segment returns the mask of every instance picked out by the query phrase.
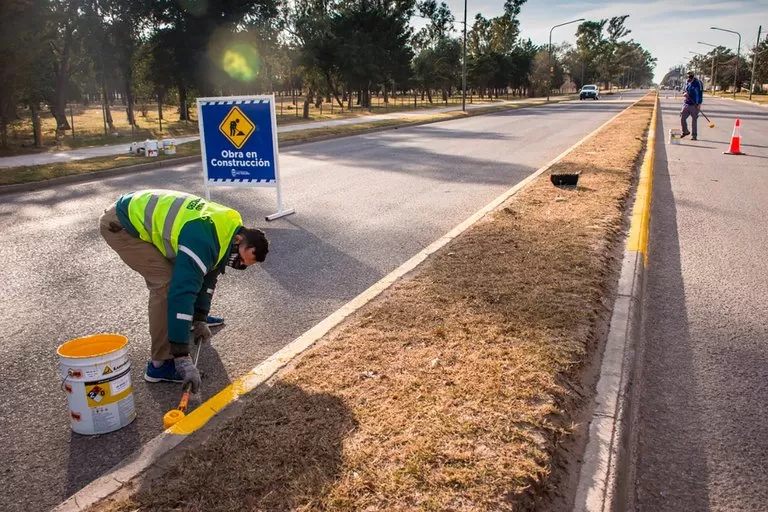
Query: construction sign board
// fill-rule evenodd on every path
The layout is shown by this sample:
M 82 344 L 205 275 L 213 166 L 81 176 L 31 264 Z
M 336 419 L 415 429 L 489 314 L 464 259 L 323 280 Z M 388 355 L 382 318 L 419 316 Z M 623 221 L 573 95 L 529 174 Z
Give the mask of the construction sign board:
M 273 187 L 277 189 L 278 213 L 267 216 L 267 221 L 295 212 L 283 209 L 281 194 L 276 119 L 274 95 L 260 96 L 197 98 L 198 116 L 206 198 L 210 199 L 210 187 L 216 186 L 239 187 Z

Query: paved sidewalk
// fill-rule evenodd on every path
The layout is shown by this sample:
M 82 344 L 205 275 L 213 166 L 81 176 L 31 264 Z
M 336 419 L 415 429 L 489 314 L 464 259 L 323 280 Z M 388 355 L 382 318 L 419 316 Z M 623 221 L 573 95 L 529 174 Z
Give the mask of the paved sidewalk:
M 72 161 L 103 156 L 117 155 L 127 153 L 130 142 L 126 141 L 120 144 L 64 151 L 7 157 L 0 158 L 0 168 L 6 168 L 47 164 L 51 163 Z M 395 112 L 362 117 L 354 117 L 343 119 L 292 124 L 287 126 L 278 126 L 278 133 L 290 132 L 334 126 L 371 123 L 383 120 L 396 119 L 405 119 L 432 114 L 462 110 L 459 104 L 446 107 Z M 517 100 L 498 102 L 487 104 L 466 104 L 467 110 L 472 110 L 503 105 L 527 103 L 540 100 L 543 98 L 527 98 Z M 199 135 L 183 137 L 175 137 L 178 144 L 199 140 Z

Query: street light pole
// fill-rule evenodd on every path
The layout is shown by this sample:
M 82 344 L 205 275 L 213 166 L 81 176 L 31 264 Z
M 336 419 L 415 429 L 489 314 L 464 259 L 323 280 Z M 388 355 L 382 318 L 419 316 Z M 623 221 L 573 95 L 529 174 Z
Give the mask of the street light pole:
M 462 111 L 466 111 L 466 59 L 467 37 L 467 0 L 464 0 L 464 33 L 463 48 L 462 71 Z
M 757 41 L 754 49 L 753 56 L 753 63 L 751 76 L 750 83 L 749 98 L 751 101 L 752 97 L 755 76 L 756 63 L 757 59 L 762 27 L 760 24 L 758 31 Z
M 719 56 L 719 47 L 716 45 L 700 41 L 697 43 L 715 48 L 713 52 L 712 65 L 711 77 L 712 83 L 712 93 L 714 97 L 716 90 L 716 81 L 717 63 L 717 59 Z
M 740 57 L 741 36 L 739 32 L 734 31 L 726 29 L 715 27 L 709 27 L 714 30 L 718 30 L 731 33 L 738 35 L 738 39 L 739 41 L 737 49 L 737 54 L 735 66 L 734 79 L 734 85 L 733 98 L 735 99 L 737 87 L 738 79 L 738 69 Z
M 549 34 L 548 59 L 548 76 L 549 78 L 547 84 L 547 102 L 551 101 L 550 100 L 551 86 L 553 74 L 552 59 L 552 33 L 555 28 L 566 25 L 578 22 L 584 21 L 584 18 L 578 19 L 556 25 L 551 28 Z

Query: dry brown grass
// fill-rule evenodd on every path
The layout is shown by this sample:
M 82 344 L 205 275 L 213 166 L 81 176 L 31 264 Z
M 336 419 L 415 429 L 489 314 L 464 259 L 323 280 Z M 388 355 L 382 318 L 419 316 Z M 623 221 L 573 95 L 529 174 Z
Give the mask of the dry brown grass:
M 600 319 L 610 308 L 610 290 L 617 276 L 616 247 L 624 228 L 623 214 L 654 103 L 649 98 L 630 110 L 555 166 L 553 170 L 582 171 L 578 189 L 554 188 L 545 174 L 430 258 L 411 274 L 353 315 L 265 389 L 246 397 L 245 413 L 227 423 L 214 437 L 188 454 L 160 480 L 139 482 L 143 490 L 126 500 L 100 504 L 100 511 L 319 511 L 489 511 L 534 509 L 563 482 L 558 467 L 562 442 L 574 434 L 573 415 L 584 403 L 580 370 L 598 353 Z

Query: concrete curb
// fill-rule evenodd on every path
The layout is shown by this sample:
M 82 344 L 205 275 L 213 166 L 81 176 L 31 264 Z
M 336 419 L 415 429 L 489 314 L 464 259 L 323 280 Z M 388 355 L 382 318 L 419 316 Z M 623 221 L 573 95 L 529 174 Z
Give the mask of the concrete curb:
M 635 355 L 641 347 L 645 274 L 653 166 L 659 99 L 657 95 L 633 211 L 629 237 L 623 258 L 616 299 L 613 309 L 596 392 L 595 405 L 590 423 L 588 442 L 583 456 L 573 510 L 577 512 L 614 512 L 631 508 L 632 496 L 632 479 L 633 416 L 637 399 L 634 395 L 638 359 Z
M 623 260 L 618 292 L 612 315 L 597 387 L 596 404 L 590 423 L 588 443 L 583 458 L 574 508 L 577 512 L 603 512 L 623 510 L 628 500 L 627 482 L 625 476 L 629 470 L 631 409 L 633 404 L 630 399 L 635 364 L 635 354 L 642 326 L 642 300 L 644 288 L 644 274 L 643 253 L 626 250 Z
M 0 195 L 31 191 L 68 184 L 91 181 L 98 179 L 152 170 L 173 165 L 182 165 L 200 161 L 201 155 L 192 155 L 194 156 L 183 157 L 97 171 L 90 173 L 80 174 L 27 183 L 8 185 L 0 185 Z M 396 125 L 366 128 L 347 133 L 305 137 L 279 143 L 280 148 L 285 148 L 303 144 L 318 142 L 384 131 L 436 123 L 458 119 L 440 119 L 406 122 Z M 514 103 L 500 109 L 498 105 L 493 104 L 465 111 L 468 117 L 491 114 L 508 110 L 515 110 L 540 106 L 548 103 Z M 569 95 L 561 98 L 555 98 L 549 103 L 557 103 L 573 100 Z M 361 126 L 367 123 L 353 123 L 345 126 Z M 307 128 L 308 131 L 323 128 Z
M 193 411 L 178 423 L 151 440 L 106 474 L 95 480 L 54 508 L 51 512 L 79 512 L 110 496 L 125 487 L 133 479 L 156 465 L 159 459 L 175 448 L 188 437 L 203 427 L 210 420 L 231 410 L 234 403 L 239 403 L 239 398 L 260 386 L 349 316 L 379 295 L 429 257 L 528 185 L 579 146 L 613 121 L 637 102 L 634 102 L 549 162 L 506 191 L 447 233 L 418 253 L 366 290 L 241 377 L 237 378 L 226 388 Z M 241 414 L 237 410 L 231 417 Z

